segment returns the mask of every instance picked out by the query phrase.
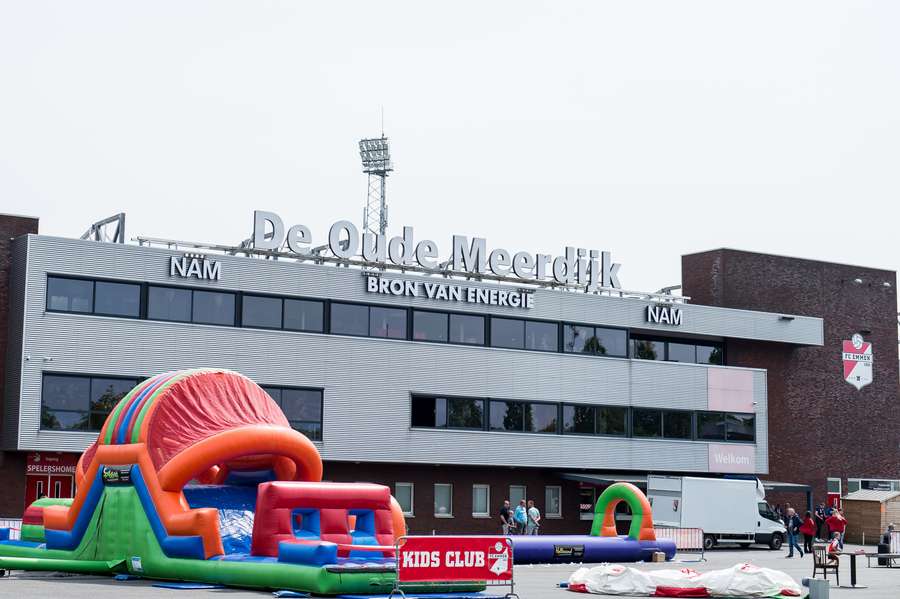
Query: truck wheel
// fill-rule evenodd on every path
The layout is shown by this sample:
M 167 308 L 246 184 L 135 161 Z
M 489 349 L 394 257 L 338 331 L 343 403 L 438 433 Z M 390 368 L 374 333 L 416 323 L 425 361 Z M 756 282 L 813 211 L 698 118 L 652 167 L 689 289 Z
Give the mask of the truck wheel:
M 782 535 L 778 533 L 774 533 L 770 541 L 769 545 L 770 549 L 774 550 L 778 550 L 782 547 L 783 541 Z
M 704 550 L 710 550 L 715 546 L 716 542 L 715 538 L 711 535 L 704 535 L 703 544 Z

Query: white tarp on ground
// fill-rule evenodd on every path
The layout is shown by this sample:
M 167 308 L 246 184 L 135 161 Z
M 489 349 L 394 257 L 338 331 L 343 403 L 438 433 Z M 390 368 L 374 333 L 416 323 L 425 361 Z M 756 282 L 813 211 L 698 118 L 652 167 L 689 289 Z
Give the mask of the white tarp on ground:
M 590 568 L 580 568 L 569 577 L 570 590 L 583 590 L 590 593 L 620 595 L 650 596 L 665 589 L 706 589 L 710 597 L 749 597 L 802 596 L 803 588 L 788 575 L 776 570 L 758 567 L 751 564 L 739 564 L 730 568 L 702 573 L 692 569 L 642 571 L 635 568 L 612 564 L 604 564 Z M 678 596 L 673 592 L 669 596 Z

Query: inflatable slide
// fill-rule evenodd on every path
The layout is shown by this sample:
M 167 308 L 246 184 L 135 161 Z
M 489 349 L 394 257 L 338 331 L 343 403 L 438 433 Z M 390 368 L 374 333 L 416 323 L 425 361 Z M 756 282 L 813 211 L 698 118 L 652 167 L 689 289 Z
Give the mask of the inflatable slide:
M 389 593 L 395 580 L 394 542 L 406 532 L 404 516 L 387 487 L 369 483 L 321 483 L 323 465 L 316 447 L 304 435 L 292 429 L 277 404 L 256 384 L 238 373 L 213 368 L 168 372 L 143 381 L 122 399 L 108 417 L 96 442 L 84 452 L 76 468 L 76 494 L 73 500 L 38 500 L 25 512 L 21 540 L 9 540 L 9 530 L 0 529 L 0 569 L 64 571 L 82 573 L 127 572 L 149 578 L 214 583 L 240 587 L 295 590 L 327 595 Z M 475 582 L 455 590 L 481 590 L 485 585 Z

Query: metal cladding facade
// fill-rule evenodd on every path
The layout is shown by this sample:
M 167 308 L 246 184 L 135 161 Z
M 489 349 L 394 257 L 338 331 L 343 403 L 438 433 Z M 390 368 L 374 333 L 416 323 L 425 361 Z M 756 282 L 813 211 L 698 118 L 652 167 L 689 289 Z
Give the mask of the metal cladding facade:
M 646 322 L 648 301 L 537 289 L 532 310 L 367 293 L 361 270 L 283 260 L 267 260 L 218 255 L 210 256 L 222 265 L 219 280 L 175 279 L 170 275 L 170 258 L 184 252 L 33 235 L 17 239 L 13 247 L 11 307 L 23 306 L 22 327 L 11 327 L 8 379 L 3 442 L 7 450 L 83 451 L 96 437 L 96 433 L 41 430 L 41 387 L 43 372 L 143 377 L 170 370 L 208 366 L 238 371 L 262 385 L 315 387 L 323 390 L 322 440 L 318 445 L 325 461 L 495 466 L 499 456 L 511 456 L 520 467 L 687 472 L 711 472 L 708 442 L 511 432 L 423 429 L 411 427 L 411 395 L 416 394 L 673 409 L 710 410 L 709 390 L 721 372 L 743 371 L 752 387 L 756 427 L 753 473 L 769 472 L 767 373 L 763 370 L 389 339 L 208 325 L 46 311 L 48 274 L 319 299 L 601 325 L 686 338 L 739 339 L 776 345 L 821 346 L 823 339 L 823 320 L 810 315 L 784 319 L 783 314 L 679 303 L 684 318 L 679 328 Z M 497 285 L 465 281 L 465 286 L 497 289 Z M 393 278 L 428 281 L 436 279 L 392 274 Z

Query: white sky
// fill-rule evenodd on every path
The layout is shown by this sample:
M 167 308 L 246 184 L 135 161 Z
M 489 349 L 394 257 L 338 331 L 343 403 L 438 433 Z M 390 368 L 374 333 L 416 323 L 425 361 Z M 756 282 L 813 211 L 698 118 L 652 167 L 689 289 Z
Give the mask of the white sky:
M 886 268 L 900 269 L 898 200 L 900 185 L 900 2 L 871 2 L 461 2 L 29 2 L 1 0 L 0 5 L 0 211 L 40 216 L 42 233 L 77 237 L 94 220 L 125 210 L 129 234 L 229 243 L 248 236 L 253 208 L 276 211 L 289 224 L 305 223 L 322 242 L 331 223 L 342 218 L 361 221 L 366 185 L 357 154 L 357 139 L 380 134 L 380 105 L 397 167 L 389 185 L 391 231 L 413 224 L 418 239 L 433 238 L 446 255 L 452 233 L 486 236 L 490 247 L 560 254 L 566 244 L 613 251 L 625 289 L 651 290 L 680 281 L 680 254 L 723 246 Z

